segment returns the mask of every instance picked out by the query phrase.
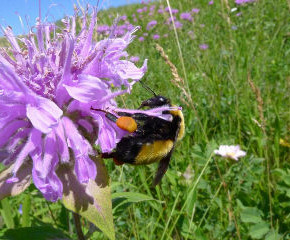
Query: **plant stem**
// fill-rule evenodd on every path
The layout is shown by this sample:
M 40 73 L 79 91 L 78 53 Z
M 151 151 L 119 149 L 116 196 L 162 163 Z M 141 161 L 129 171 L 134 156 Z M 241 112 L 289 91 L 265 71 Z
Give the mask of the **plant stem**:
M 221 179 L 222 183 L 223 186 L 225 191 L 226 191 L 229 203 L 228 214 L 229 214 L 229 218 L 230 220 L 233 219 L 235 226 L 237 235 L 239 240 L 241 240 L 241 237 L 239 227 L 233 210 L 232 205 L 232 201 L 231 194 L 229 189 L 227 189 L 227 185 L 222 175 L 218 165 L 215 159 L 214 160 L 215 164 L 217 168 L 218 174 Z
M 80 216 L 78 214 L 74 213 L 73 212 L 73 216 L 76 229 L 78 237 L 78 240 L 85 240 L 85 238 L 81 228 Z

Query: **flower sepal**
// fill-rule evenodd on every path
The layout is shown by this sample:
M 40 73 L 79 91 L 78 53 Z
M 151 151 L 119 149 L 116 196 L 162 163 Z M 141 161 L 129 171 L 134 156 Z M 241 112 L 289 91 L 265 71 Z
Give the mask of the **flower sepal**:
M 91 222 L 103 232 L 109 239 L 114 240 L 115 236 L 113 221 L 112 207 L 111 196 L 111 192 L 108 175 L 102 159 L 94 156 L 93 160 L 96 165 L 97 169 L 97 175 L 95 180 L 90 179 L 87 183 L 80 183 L 74 171 L 74 167 L 68 164 L 64 164 L 60 165 L 57 171 L 57 174 L 62 182 L 63 186 L 63 192 L 62 201 L 64 206 L 68 209 L 78 214 L 86 219 Z
M 27 162 L 24 164 L 22 164 L 17 173 L 17 181 L 11 181 L 7 182 L 7 180 L 11 178 L 11 173 L 14 168 L 14 164 L 8 167 L 0 172 L 0 200 L 10 196 L 15 196 L 20 194 L 23 192 L 30 186 L 32 178 L 31 172 L 32 170 L 32 166 L 31 162 Z

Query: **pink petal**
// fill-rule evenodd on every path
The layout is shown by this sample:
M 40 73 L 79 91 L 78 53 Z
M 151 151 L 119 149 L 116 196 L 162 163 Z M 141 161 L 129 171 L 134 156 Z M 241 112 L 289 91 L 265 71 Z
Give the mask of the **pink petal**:
M 75 159 L 75 172 L 78 178 L 81 183 L 85 183 L 89 181 L 89 179 L 95 179 L 97 170 L 96 167 L 95 163 L 87 156 L 82 156 Z
M 68 92 L 71 97 L 83 103 L 87 103 L 100 99 L 105 96 L 107 95 L 107 91 L 108 87 L 103 81 L 96 77 L 94 77 L 90 75 L 81 75 L 79 78 L 79 82 L 74 86 L 64 85 L 64 86 Z
M 138 80 L 142 78 L 147 69 L 147 60 L 145 60 L 143 66 L 140 68 L 136 67 L 135 64 L 129 61 L 124 60 L 120 60 L 114 67 L 116 72 L 122 80 L 123 79 L 127 79 Z
M 10 122 L 5 126 L 1 129 L 0 134 L 0 148 L 3 147 L 3 146 L 17 130 L 21 128 L 29 126 L 29 123 L 27 121 L 21 120 L 15 120 Z
M 52 129 L 53 127 L 57 126 L 59 120 L 63 113 L 61 109 L 54 103 L 51 100 L 43 98 L 39 98 L 37 103 L 38 104 L 34 105 L 29 104 L 26 106 L 27 116 L 35 128 L 39 130 L 44 133 L 49 133 Z
M 102 152 L 111 152 L 116 146 L 117 141 L 116 136 L 116 132 L 114 128 L 107 122 L 110 120 L 106 120 L 106 118 L 103 113 L 103 115 L 99 114 L 95 114 L 94 116 L 98 123 L 99 129 L 98 138 L 96 142 L 101 148 Z

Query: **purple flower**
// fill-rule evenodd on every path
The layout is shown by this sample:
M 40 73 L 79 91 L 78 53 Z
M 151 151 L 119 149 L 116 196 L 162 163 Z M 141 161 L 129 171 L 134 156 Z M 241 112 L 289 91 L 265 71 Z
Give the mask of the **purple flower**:
M 193 19 L 190 13 L 186 12 L 182 13 L 181 12 L 180 17 L 181 19 L 186 20 L 192 22 L 193 20 Z
M 131 91 L 133 84 L 142 78 L 146 70 L 146 60 L 141 68 L 137 68 L 133 62 L 123 59 L 129 55 L 125 50 L 134 38 L 136 28 L 119 38 L 114 37 L 112 32 L 108 38 L 98 42 L 93 42 L 93 34 L 96 22 L 96 13 L 95 8 L 88 26 L 87 17 L 83 16 L 83 22 L 79 34 L 76 33 L 76 17 L 66 18 L 63 22 L 65 26 L 64 30 L 56 34 L 56 25 L 38 20 L 35 28 L 37 32 L 22 37 L 20 46 L 10 27 L 3 31 L 12 48 L 8 53 L 3 48 L 0 52 L 0 161 L 5 165 L 13 164 L 13 170 L 6 184 L 11 184 L 18 181 L 18 170 L 31 159 L 33 163 L 32 172 L 33 182 L 47 200 L 55 201 L 63 197 L 63 186 L 62 182 L 56 173 L 56 168 L 65 163 L 74 166 L 74 172 L 79 183 L 87 183 L 90 179 L 95 180 L 97 173 L 96 165 L 90 156 L 96 154 L 92 146 L 97 143 L 103 152 L 112 151 L 125 132 L 115 126 L 104 116 L 103 112 L 91 111 L 91 107 L 104 109 L 116 107 L 115 97 Z M 87 139 L 83 136 L 92 136 Z
M 172 14 L 175 14 L 179 12 L 179 10 L 177 9 L 172 9 Z
M 111 34 L 115 37 L 119 37 L 124 35 L 125 33 L 126 31 L 127 33 L 127 28 L 126 30 L 127 26 L 126 25 L 122 25 L 120 26 L 116 26 L 111 30 Z
M 158 11 L 157 12 L 161 14 L 165 12 L 164 11 L 163 9 L 158 9 Z
M 137 9 L 136 12 L 138 13 L 142 13 L 143 11 L 143 9 L 139 8 L 141 9 Z
M 178 29 L 182 28 L 183 24 L 181 22 L 177 21 L 175 21 L 175 28 Z
M 176 22 L 176 18 L 174 15 L 172 20 L 172 18 L 169 18 L 166 20 L 166 24 L 171 25 L 170 28 L 173 28 L 173 23 L 172 23 L 174 19 L 174 22 L 176 29 L 182 28 L 183 24 L 181 22 L 177 21 Z
M 200 44 L 199 47 L 201 50 L 205 50 L 208 49 L 208 45 L 206 44 Z
M 142 42 L 146 39 L 145 38 L 141 36 L 141 38 L 140 36 L 138 40 L 141 42 Z
M 101 34 L 108 35 L 110 31 L 110 27 L 107 25 L 98 25 L 97 28 L 97 32 Z
M 130 23 L 129 23 L 125 25 L 127 30 L 130 31 L 134 30 L 135 28 L 135 26 Z
M 239 12 L 235 15 L 238 17 L 242 15 L 242 12 Z
M 213 5 L 214 3 L 214 1 L 212 0 L 207 4 L 209 5 Z
M 127 16 L 125 15 L 121 16 L 119 18 L 120 21 L 124 21 L 127 20 Z
M 180 10 L 171 8 L 172 15 L 173 14 L 175 14 L 179 12 L 179 11 Z M 170 11 L 169 7 L 166 7 L 165 10 L 166 12 L 170 12 Z
M 146 32 L 142 34 L 144 35 L 142 36 L 148 36 L 148 33 Z
M 163 35 L 164 38 L 167 38 L 168 36 L 167 32 L 166 34 Z
M 199 13 L 200 9 L 196 8 L 193 8 L 191 11 L 194 13 Z
M 235 3 L 238 5 L 242 5 L 243 4 L 255 2 L 255 0 L 235 0 Z
M 150 21 L 147 25 L 146 30 L 147 28 L 147 31 L 151 30 L 157 23 L 157 21 L 155 20 Z
M 139 62 L 140 58 L 137 56 L 132 56 L 130 59 L 130 61 L 135 63 L 138 62 Z
M 171 24 L 174 19 L 175 22 L 176 18 L 177 17 L 173 16 L 173 20 L 170 16 L 166 21 L 166 24 Z
M 21 216 L 23 214 L 23 210 L 21 209 L 23 209 L 23 205 L 21 204 L 20 203 L 18 211 L 20 214 Z
M 161 37 L 157 34 L 154 34 L 153 37 L 154 40 L 156 40 L 160 38 Z

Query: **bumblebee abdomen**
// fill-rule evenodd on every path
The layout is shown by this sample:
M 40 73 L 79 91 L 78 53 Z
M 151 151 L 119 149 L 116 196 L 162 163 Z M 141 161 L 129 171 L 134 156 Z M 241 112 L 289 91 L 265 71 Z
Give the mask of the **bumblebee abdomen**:
M 174 144 L 172 140 L 158 140 L 151 143 L 147 143 L 142 146 L 138 154 L 135 159 L 134 163 L 133 164 L 137 165 L 141 165 L 148 164 L 159 161 L 165 157 L 166 157 L 173 147 Z
M 182 111 L 178 110 L 174 111 L 170 111 L 170 112 L 175 119 L 178 119 L 178 123 L 179 127 L 177 138 L 176 140 L 178 141 L 182 139 L 185 133 L 185 129 L 184 118 Z

